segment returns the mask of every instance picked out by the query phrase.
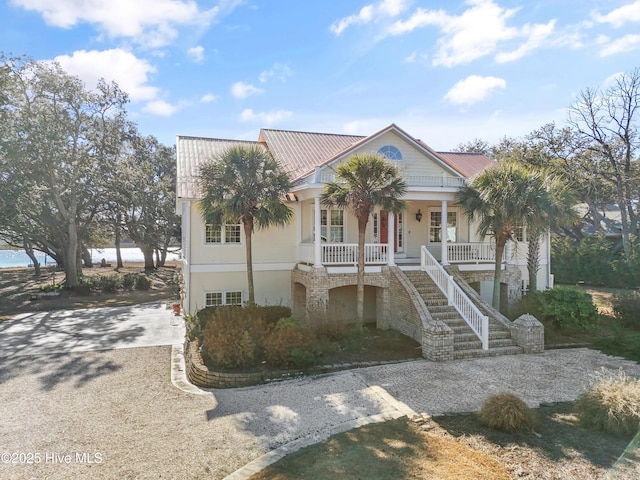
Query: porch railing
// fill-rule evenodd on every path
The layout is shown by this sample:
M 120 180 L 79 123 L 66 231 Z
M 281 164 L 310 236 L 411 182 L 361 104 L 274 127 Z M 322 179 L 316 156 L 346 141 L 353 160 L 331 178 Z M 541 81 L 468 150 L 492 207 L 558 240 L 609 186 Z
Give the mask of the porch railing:
M 321 244 L 322 264 L 345 265 L 357 265 L 358 249 L 358 244 L 343 244 Z M 386 244 L 365 244 L 365 264 L 369 265 L 374 264 L 386 264 L 388 261 L 387 251 L 388 253 L 388 245 Z
M 421 251 L 421 267 L 429 276 L 439 288 L 448 300 L 448 304 L 454 307 L 476 335 L 482 341 L 482 350 L 488 350 L 489 340 L 489 330 L 488 317 L 481 312 L 457 284 L 451 275 L 446 272 L 442 266 L 423 245 Z
M 450 243 L 447 245 L 448 251 L 448 258 L 449 262 L 454 263 L 472 262 L 481 263 L 493 263 L 495 260 L 495 243 Z

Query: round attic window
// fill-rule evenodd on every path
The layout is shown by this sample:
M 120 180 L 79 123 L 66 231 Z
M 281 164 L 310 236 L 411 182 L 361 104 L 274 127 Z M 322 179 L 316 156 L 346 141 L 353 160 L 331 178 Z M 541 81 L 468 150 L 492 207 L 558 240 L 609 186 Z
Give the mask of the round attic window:
M 398 148 L 390 145 L 382 146 L 378 151 L 378 153 L 386 157 L 387 159 L 395 161 L 402 160 L 402 155 Z

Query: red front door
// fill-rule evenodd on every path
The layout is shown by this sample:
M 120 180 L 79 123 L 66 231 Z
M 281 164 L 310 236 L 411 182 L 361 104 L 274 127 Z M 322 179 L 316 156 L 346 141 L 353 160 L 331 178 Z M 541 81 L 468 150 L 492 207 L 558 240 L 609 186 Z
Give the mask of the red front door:
M 380 243 L 388 243 L 389 239 L 388 218 L 388 214 L 384 211 L 380 211 Z M 394 225 L 394 232 L 397 232 L 398 224 L 398 217 L 396 214 Z M 394 241 L 394 252 L 398 252 L 398 246 L 397 241 Z

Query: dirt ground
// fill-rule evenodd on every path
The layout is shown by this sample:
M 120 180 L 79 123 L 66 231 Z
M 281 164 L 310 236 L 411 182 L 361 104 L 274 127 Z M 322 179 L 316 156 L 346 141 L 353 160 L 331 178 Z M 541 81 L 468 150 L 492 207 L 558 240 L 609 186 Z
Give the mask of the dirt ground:
M 64 281 L 64 272 L 50 268 L 44 269 L 39 277 L 35 277 L 33 269 L 25 268 L 0 268 L 0 321 L 20 313 L 66 309 L 88 308 L 130 305 L 158 301 L 171 300 L 177 293 L 176 278 L 180 272 L 177 262 L 168 262 L 166 266 L 158 269 L 148 275 L 151 285 L 149 290 L 121 290 L 113 293 L 95 292 L 83 295 L 62 288 L 57 291 L 59 296 L 45 296 L 41 290 L 41 286 L 60 284 Z M 90 276 L 133 273 L 144 274 L 143 263 L 125 263 L 124 268 L 117 271 L 112 267 L 97 267 L 83 269 L 83 275 Z M 38 299 L 31 299 L 34 294 Z

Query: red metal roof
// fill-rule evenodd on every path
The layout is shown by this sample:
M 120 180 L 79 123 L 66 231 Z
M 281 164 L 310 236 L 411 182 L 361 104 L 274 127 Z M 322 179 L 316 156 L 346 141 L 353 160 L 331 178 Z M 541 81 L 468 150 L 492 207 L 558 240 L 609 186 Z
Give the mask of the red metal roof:
M 492 159 L 483 154 L 478 153 L 456 152 L 437 152 L 438 156 L 448 165 L 466 178 L 469 178 L 475 175 L 494 163 Z

